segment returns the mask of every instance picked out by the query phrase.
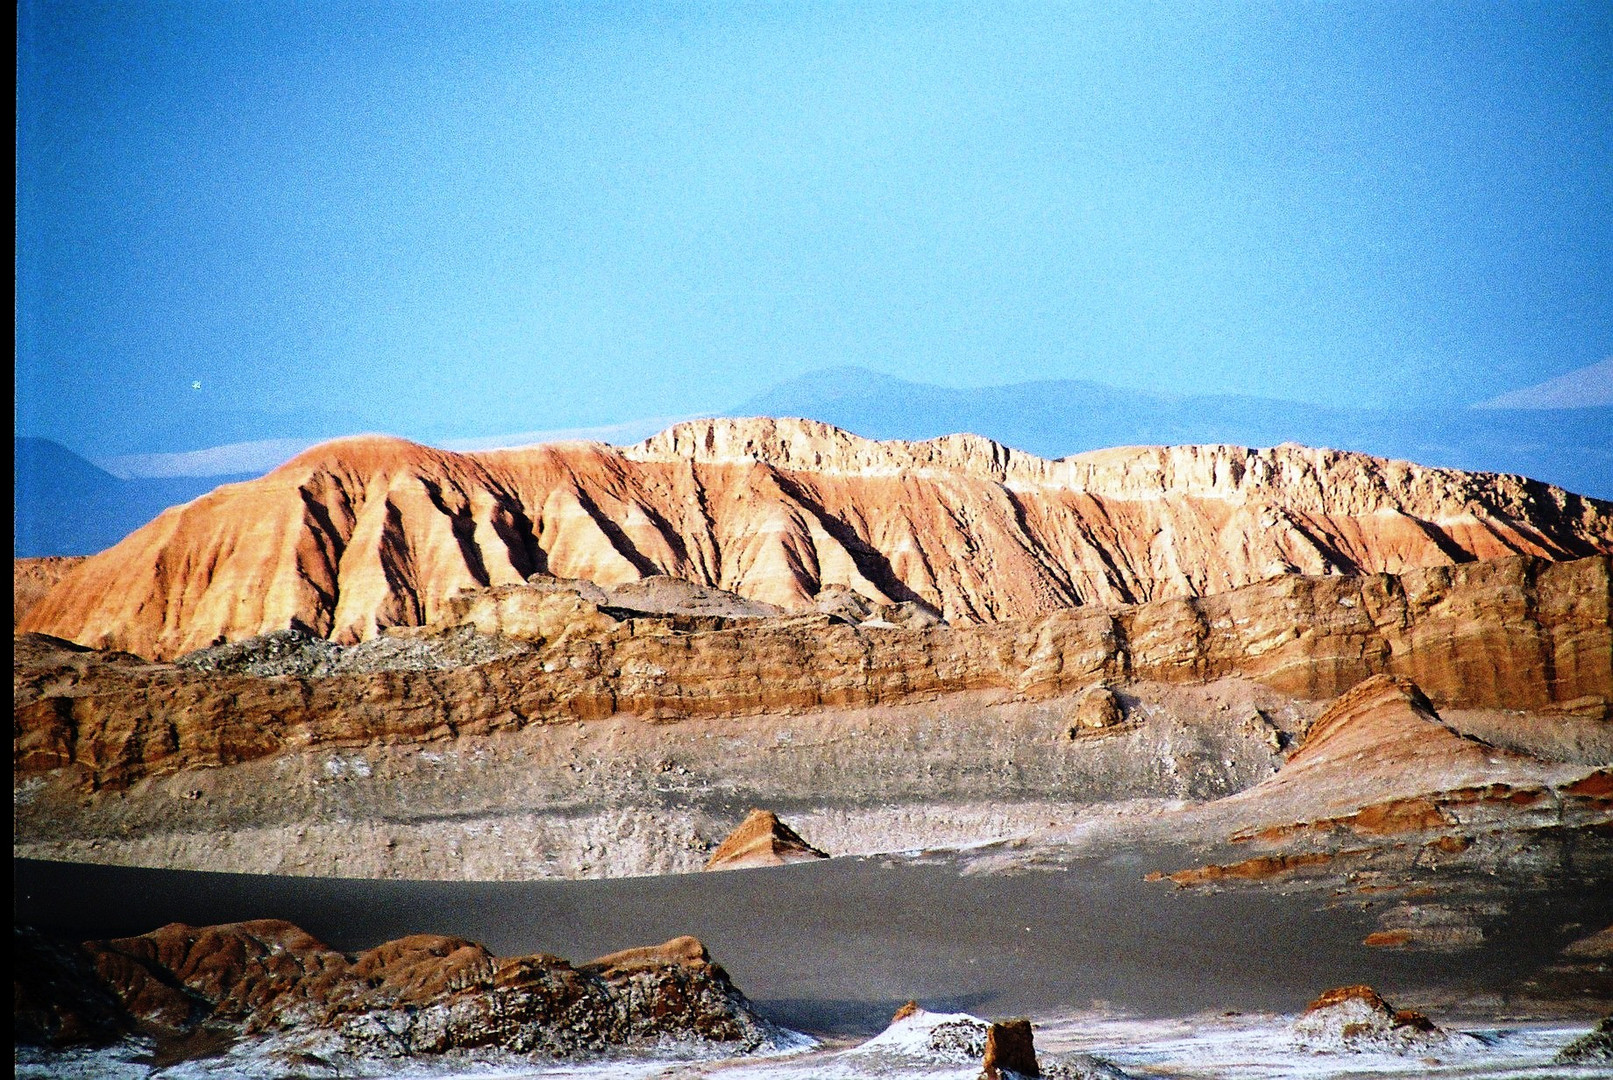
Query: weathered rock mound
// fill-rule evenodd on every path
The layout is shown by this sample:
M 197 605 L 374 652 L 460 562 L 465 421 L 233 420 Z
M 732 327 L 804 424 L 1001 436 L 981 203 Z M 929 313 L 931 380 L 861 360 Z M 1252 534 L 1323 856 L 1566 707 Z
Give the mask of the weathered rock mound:
M 1130 1080 L 1129 1075 L 1108 1061 L 1083 1054 L 1065 1054 L 1052 1061 L 1039 1061 L 1034 1045 L 1031 1024 L 1025 1020 L 1012 1020 L 994 1023 L 966 1013 L 931 1013 L 911 1001 L 900 1008 L 885 1031 L 845 1054 L 861 1067 L 853 1074 L 862 1076 L 869 1065 L 874 1075 L 903 1075 L 925 1066 L 951 1071 L 957 1066 L 979 1063 L 981 1080 L 1015 1080 L 1020 1077 L 1046 1077 L 1050 1080 Z
M 1295 1035 L 1303 1045 L 1313 1050 L 1404 1054 L 1424 1054 L 1449 1047 L 1460 1041 L 1472 1041 L 1471 1037 L 1445 1031 L 1422 1014 L 1412 1010 L 1396 1010 L 1368 985 L 1354 985 L 1329 990 L 1314 1001 L 1294 1024 Z
M 812 846 L 771 811 L 753 809 L 740 825 L 735 828 L 716 849 L 704 867 L 706 871 L 730 870 L 754 867 L 776 866 L 828 858 L 828 854 Z
M 1304 741 L 1276 774 L 1233 799 L 1294 813 L 1297 825 L 1268 831 L 1268 837 L 1301 830 L 1342 830 L 1369 837 L 1477 824 L 1484 803 L 1497 803 L 1514 812 L 1537 806 L 1550 817 L 1559 817 L 1572 803 L 1587 783 L 1594 788 L 1603 771 L 1570 765 L 1550 765 L 1532 757 L 1495 747 L 1446 726 L 1416 683 L 1402 677 L 1375 674 L 1336 699 L 1312 725 Z
M 1381 672 L 1412 678 L 1438 703 L 1513 709 L 1562 709 L 1606 719 L 1613 692 L 1613 634 L 1609 614 L 1609 559 L 1601 556 L 1567 563 L 1515 559 L 1364 578 L 1282 578 L 1218 596 L 1106 610 L 1070 609 L 1030 621 L 920 629 L 864 629 L 821 615 L 754 621 L 726 629 L 679 631 L 676 619 L 615 619 L 571 593 L 536 631 L 539 644 L 473 666 L 395 664 L 263 679 L 248 672 L 275 659 L 249 647 L 241 668 L 224 653 L 180 667 L 87 651 L 38 635 L 19 635 L 14 643 L 14 773 L 18 777 L 72 767 L 94 785 L 118 785 L 185 767 L 231 764 L 318 744 L 425 741 L 623 714 L 665 720 L 898 704 L 964 692 L 991 692 L 1006 699 L 1043 700 L 1129 679 L 1186 684 L 1237 675 L 1307 700 L 1326 700 Z M 475 654 L 427 637 L 432 656 Z M 391 634 L 356 650 L 391 649 Z
M 17 1028 L 20 1041 L 58 1045 L 93 1041 L 106 1030 L 136 1030 L 175 1046 L 203 1031 L 226 1040 L 276 1036 L 275 1051 L 314 1054 L 326 1069 L 341 1056 L 403 1058 L 478 1050 L 567 1057 L 682 1040 L 742 1051 L 756 1049 L 769 1032 L 696 939 L 688 938 L 608 956 L 579 967 L 546 955 L 499 959 L 474 942 L 437 935 L 414 935 L 350 956 L 332 949 L 292 924 L 271 919 L 209 927 L 173 924 L 139 937 L 87 942 L 41 978 L 38 964 L 17 973 L 19 1001 L 56 1003 L 56 1009 L 32 1008 L 48 1022 Z M 93 1019 L 109 997 L 117 1006 L 114 1023 Z
M 1529 853 L 1533 838 L 1579 831 L 1588 838 L 1613 824 L 1613 769 L 1545 759 L 1497 747 L 1447 726 L 1416 684 L 1405 678 L 1376 674 L 1339 696 L 1312 724 L 1303 743 L 1272 776 L 1195 814 L 1234 844 L 1263 852 L 1233 861 L 1148 874 L 1149 880 L 1169 880 L 1180 886 L 1219 886 L 1318 878 L 1372 865 L 1392 875 L 1419 866 L 1462 864 L 1488 872 Z M 1403 905 L 1386 913 L 1363 944 L 1380 948 L 1452 951 L 1481 945 L 1483 929 L 1466 913 L 1437 904 Z
M 1259 450 L 1225 446 L 1119 449 L 1048 462 L 969 435 L 914 444 L 870 442 L 823 424 L 797 420 L 706 420 L 681 424 L 631 449 L 577 443 L 458 455 L 379 436 L 341 440 L 315 448 L 260 480 L 226 486 L 173 510 L 72 570 L 19 624 L 22 629 L 159 659 L 278 630 L 300 629 L 344 643 L 373 637 L 383 627 L 434 622 L 461 590 L 520 584 L 535 572 L 619 585 L 659 574 L 728 590 L 760 603 L 808 611 L 827 586 L 840 586 L 878 605 L 915 604 L 953 623 L 1034 617 L 1065 607 L 1209 595 L 1282 574 L 1377 573 L 1527 554 L 1559 560 L 1613 551 L 1613 514 L 1608 505 L 1522 478 L 1424 468 L 1360 455 L 1290 446 Z

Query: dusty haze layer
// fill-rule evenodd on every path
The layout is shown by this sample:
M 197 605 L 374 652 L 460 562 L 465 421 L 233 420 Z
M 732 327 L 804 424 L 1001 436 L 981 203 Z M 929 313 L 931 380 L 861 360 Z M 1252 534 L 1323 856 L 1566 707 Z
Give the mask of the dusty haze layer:
M 437 622 L 460 590 L 520 583 L 535 571 L 615 585 L 660 573 L 730 590 L 750 599 L 800 611 L 826 586 L 841 585 L 878 602 L 921 602 L 955 623 L 1032 617 L 1070 606 L 1126 603 L 1218 593 L 1282 574 L 1378 573 L 1527 554 L 1558 560 L 1613 551 L 1613 514 L 1608 505 L 1522 478 L 1427 468 L 1357 454 L 1284 446 L 1260 451 L 1231 446 L 1117 448 L 1049 462 L 967 434 L 918 443 L 876 443 L 810 420 L 694 420 L 626 449 L 582 442 L 458 455 L 383 437 L 342 440 L 313 449 L 262 479 L 225 487 L 166 514 L 74 569 L 25 615 L 19 628 L 162 660 L 217 642 L 298 626 L 341 642 L 373 638 L 383 627 Z

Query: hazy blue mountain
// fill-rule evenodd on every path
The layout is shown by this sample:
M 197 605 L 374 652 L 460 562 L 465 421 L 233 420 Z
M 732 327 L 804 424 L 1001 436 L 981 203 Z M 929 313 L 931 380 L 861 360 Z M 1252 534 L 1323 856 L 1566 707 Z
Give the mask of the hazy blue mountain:
M 113 476 L 52 440 L 14 437 L 14 557 L 91 554 L 112 545 L 168 507 L 189 501 L 223 483 L 242 478 L 229 476 L 123 480 Z
M 871 438 L 923 439 L 960 431 L 973 432 L 1040 456 L 1053 457 L 1118 445 L 1217 443 L 1266 446 L 1287 442 L 1357 451 L 1429 465 L 1521 474 L 1601 498 L 1613 498 L 1613 407 L 1536 410 L 1464 408 L 1414 411 L 1334 408 L 1258 397 L 1156 394 L 1073 380 L 1042 381 L 961 390 L 902 380 L 857 368 L 836 368 L 785 382 L 733 409 L 728 415 L 797 416 L 821 420 Z

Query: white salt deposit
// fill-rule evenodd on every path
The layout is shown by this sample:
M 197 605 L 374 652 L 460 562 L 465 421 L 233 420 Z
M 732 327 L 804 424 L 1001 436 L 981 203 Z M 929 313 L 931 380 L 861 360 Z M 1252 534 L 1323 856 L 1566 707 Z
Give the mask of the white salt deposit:
M 828 1049 L 806 1036 L 783 1032 L 764 1054 L 741 1058 L 724 1057 L 711 1046 L 664 1045 L 648 1055 L 581 1062 L 545 1062 L 505 1055 L 482 1058 L 399 1061 L 343 1059 L 324 1063 L 267 1039 L 219 1057 L 156 1070 L 139 1060 L 150 1053 L 149 1045 L 135 1039 L 108 1049 L 43 1055 L 19 1049 L 14 1060 L 18 1080 L 211 1080 L 299 1075 L 408 1080 L 514 1080 L 528 1078 L 591 1080 L 867 1080 L 890 1076 L 909 1080 L 977 1080 L 980 1060 L 963 1056 L 975 1037 L 983 1043 L 986 1021 L 964 1013 L 932 1013 L 921 1010 L 858 1046 Z M 1122 1017 L 1085 1015 L 1039 1024 L 1035 1042 L 1045 1070 L 1050 1076 L 1124 1076 L 1181 1080 L 1335 1080 L 1424 1076 L 1452 1080 L 1605 1079 L 1605 1068 L 1552 1065 L 1557 1052 L 1589 1029 L 1585 1025 L 1474 1029 L 1448 1049 L 1424 1055 L 1312 1049 L 1293 1032 L 1293 1017 L 1261 1015 L 1141 1021 Z

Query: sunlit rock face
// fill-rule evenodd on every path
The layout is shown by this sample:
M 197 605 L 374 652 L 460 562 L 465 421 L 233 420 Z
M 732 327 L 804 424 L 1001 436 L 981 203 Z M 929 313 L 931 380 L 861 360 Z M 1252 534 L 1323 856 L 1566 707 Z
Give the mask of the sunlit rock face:
M 798 862 L 808 862 L 829 857 L 826 853 L 811 845 L 770 811 L 755 809 L 745 818 L 712 854 L 704 869 L 712 871 L 783 865 Z
M 384 437 L 345 438 L 313 449 L 259 480 L 224 487 L 161 516 L 114 547 L 75 566 L 25 614 L 19 628 L 161 660 L 217 643 L 295 627 L 345 643 L 373 638 L 382 628 L 438 622 L 462 590 L 521 584 L 535 572 L 617 586 L 659 574 L 707 585 L 791 611 L 815 610 L 824 591 L 844 589 L 875 605 L 913 605 L 955 624 L 1035 617 L 1063 608 L 1210 595 L 1279 575 L 1394 572 L 1523 554 L 1562 559 L 1613 551 L 1613 508 L 1522 478 L 1427 468 L 1355 454 L 1287 445 L 1261 450 L 1220 446 L 1118 448 L 1049 462 L 967 434 L 918 443 L 873 442 L 810 420 L 689 421 L 624 450 L 585 442 L 459 455 Z
M 59 640 L 24 633 L 14 643 L 14 772 L 18 778 L 70 769 L 94 786 L 124 787 L 146 776 L 245 762 L 319 745 L 432 742 L 626 715 L 658 721 L 900 707 L 968 694 L 987 695 L 990 702 L 1074 701 L 1058 726 L 1066 741 L 1097 753 L 1135 725 L 1116 703 L 1107 727 L 1088 727 L 1082 703 L 1115 695 L 1093 687 L 1142 681 L 1180 686 L 1238 677 L 1295 699 L 1328 700 L 1379 674 L 1412 679 L 1435 705 L 1570 712 L 1605 721 L 1613 690 L 1607 556 L 1557 563 L 1526 557 L 1363 578 L 1287 576 L 1216 596 L 1111 609 L 1071 608 L 1034 619 L 947 627 L 866 629 L 826 615 L 734 620 L 720 629 L 680 631 L 679 617 L 618 619 L 596 604 L 540 593 L 529 642 L 485 637 L 466 624 L 428 633 L 390 634 L 345 649 L 306 635 L 277 635 L 203 652 L 173 666 L 71 647 Z M 1281 746 L 1280 734 L 1258 721 L 1262 761 Z M 1493 768 L 1478 746 L 1461 749 L 1481 772 Z M 1412 749 L 1437 729 L 1409 723 Z M 857 775 L 856 761 L 836 763 L 833 776 Z M 1305 752 L 1286 776 L 1304 775 Z M 1344 771 L 1356 783 L 1376 773 Z

